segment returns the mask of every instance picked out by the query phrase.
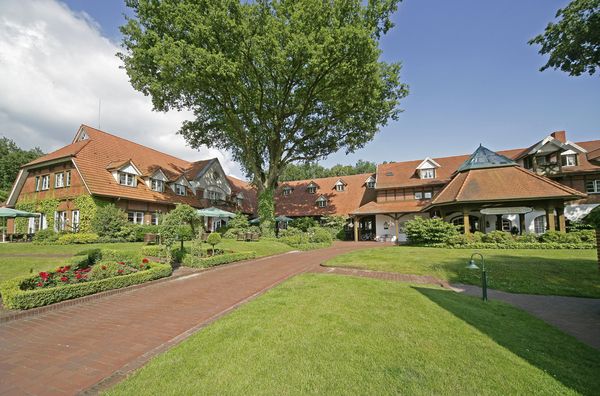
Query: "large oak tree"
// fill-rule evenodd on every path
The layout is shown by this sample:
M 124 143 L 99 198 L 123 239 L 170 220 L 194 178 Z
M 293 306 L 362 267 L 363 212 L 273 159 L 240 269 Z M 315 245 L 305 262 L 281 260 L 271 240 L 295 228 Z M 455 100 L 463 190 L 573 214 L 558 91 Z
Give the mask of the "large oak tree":
M 263 220 L 273 218 L 273 192 L 283 168 L 289 163 L 315 161 L 339 150 L 353 152 L 371 140 L 380 127 L 399 114 L 399 102 L 407 93 L 407 87 L 399 81 L 400 64 L 380 61 L 379 39 L 393 26 L 390 18 L 397 8 L 398 0 L 262 0 L 255 1 L 234 0 L 128 0 L 127 4 L 135 13 L 121 29 L 124 35 L 122 59 L 133 87 L 151 97 L 156 110 L 162 111 L 187 109 L 193 112 L 195 119 L 185 122 L 180 131 L 192 148 L 204 145 L 228 150 L 250 176 L 259 191 L 259 212 Z

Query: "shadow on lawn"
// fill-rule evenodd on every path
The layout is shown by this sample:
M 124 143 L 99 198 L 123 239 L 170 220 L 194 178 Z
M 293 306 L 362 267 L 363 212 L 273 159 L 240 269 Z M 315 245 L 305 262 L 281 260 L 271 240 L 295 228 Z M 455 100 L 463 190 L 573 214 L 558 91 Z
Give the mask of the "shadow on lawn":
M 491 338 L 498 344 L 542 370 L 548 373 L 565 385 L 582 394 L 596 394 L 600 388 L 600 352 L 580 342 L 521 310 L 503 303 L 492 301 L 485 303 L 477 298 L 463 295 L 448 291 L 419 287 L 413 288 L 439 306 Z

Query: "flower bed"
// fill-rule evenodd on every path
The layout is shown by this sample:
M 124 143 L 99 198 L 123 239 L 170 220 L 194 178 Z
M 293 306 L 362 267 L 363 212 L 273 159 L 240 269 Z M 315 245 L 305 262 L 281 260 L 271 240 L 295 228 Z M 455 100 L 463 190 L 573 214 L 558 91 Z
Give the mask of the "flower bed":
M 245 260 L 252 259 L 256 257 L 256 252 L 251 251 L 247 252 L 225 253 L 212 256 L 208 257 L 200 257 L 192 255 L 186 255 L 183 261 L 183 265 L 190 267 L 201 268 L 206 268 L 216 266 L 233 262 Z
M 29 309 L 113 289 L 121 288 L 169 276 L 173 268 L 167 264 L 150 263 L 146 258 L 139 261 L 132 259 L 121 261 L 98 261 L 92 264 L 90 256 L 72 258 L 70 265 L 60 266 L 57 270 L 11 279 L 0 284 L 0 293 L 2 297 L 4 306 L 11 309 Z M 101 257 L 105 259 L 111 256 L 110 251 Z M 98 260 L 97 256 L 92 260 Z

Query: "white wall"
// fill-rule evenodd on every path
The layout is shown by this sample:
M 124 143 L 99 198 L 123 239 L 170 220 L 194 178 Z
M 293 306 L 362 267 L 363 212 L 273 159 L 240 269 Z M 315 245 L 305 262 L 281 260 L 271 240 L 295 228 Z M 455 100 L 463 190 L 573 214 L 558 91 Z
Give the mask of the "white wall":
M 396 236 L 395 221 L 390 217 L 386 215 L 376 215 L 375 230 L 377 237 L 387 236 L 387 238 L 391 238 L 392 242 L 396 240 Z M 399 242 L 406 242 L 406 234 L 402 232 L 404 223 L 409 220 L 414 219 L 417 215 L 423 217 L 428 217 L 428 214 L 409 214 L 402 216 L 399 220 Z M 389 226 L 387 230 L 383 227 L 385 222 L 387 222 Z
M 205 190 L 204 196 L 206 199 L 208 190 L 216 191 L 223 195 L 224 200 L 226 196 L 231 195 L 231 188 L 224 172 L 218 161 L 214 161 L 202 176 L 191 183 L 196 187 Z

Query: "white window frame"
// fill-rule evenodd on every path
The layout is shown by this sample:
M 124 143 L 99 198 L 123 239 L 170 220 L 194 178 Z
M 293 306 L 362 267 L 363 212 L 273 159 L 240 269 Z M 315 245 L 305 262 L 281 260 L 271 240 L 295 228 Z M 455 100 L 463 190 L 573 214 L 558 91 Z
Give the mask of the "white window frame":
M 566 167 L 577 166 L 577 155 L 575 154 L 567 154 L 562 156 L 564 159 L 565 164 L 561 166 Z
M 67 218 L 67 212 L 65 211 L 55 211 L 54 214 L 54 230 L 57 232 L 64 231 L 66 227 L 68 221 Z
M 35 176 L 35 182 L 34 180 L 35 186 L 35 192 L 41 191 L 40 190 L 40 176 Z
M 415 199 L 418 200 L 422 200 L 423 198 L 423 192 L 415 192 L 414 195 Z
M 138 224 L 143 225 L 144 223 L 144 212 L 136 211 L 129 211 L 128 213 L 127 211 L 128 217 L 128 221 L 134 224 Z
M 371 181 L 367 182 L 367 188 L 371 189 L 375 188 L 375 186 L 376 182 L 374 181 Z
M 49 190 L 50 182 L 50 176 L 49 174 L 47 175 L 42 175 L 41 178 L 41 191 L 44 191 Z
M 118 172 L 119 184 L 122 185 L 130 187 L 135 187 L 136 185 L 136 175 L 130 173 L 124 172 Z
M 65 186 L 67 187 L 71 186 L 71 171 L 69 170 L 68 169 L 65 173 Z
M 185 196 L 188 194 L 184 185 L 179 183 L 175 183 L 174 186 L 174 191 L 177 195 L 181 196 Z
M 589 194 L 596 194 L 600 193 L 600 179 L 595 179 L 597 180 L 586 180 L 586 192 Z
M 317 190 L 317 187 L 313 185 L 307 187 L 307 192 L 310 194 L 315 194 Z
M 211 190 L 207 190 L 207 199 L 212 200 L 220 200 L 221 198 L 221 194 L 217 191 Z
M 152 212 L 151 215 L 151 225 L 159 225 L 160 214 L 157 212 Z
M 284 187 L 283 190 L 283 194 L 284 196 L 288 196 L 291 195 L 292 191 L 292 188 L 288 187 Z
M 321 208 L 327 207 L 327 199 L 320 197 L 321 198 L 317 199 L 317 205 L 320 209 Z
M 423 199 L 431 199 L 432 197 L 432 192 L 428 191 L 427 191 L 423 193 Z
M 150 181 L 151 190 L 159 192 L 164 192 L 164 181 L 157 179 L 151 178 Z
M 425 169 L 420 169 L 420 178 L 423 179 L 433 179 L 436 177 L 435 173 L 435 168 L 423 168 Z
M 71 224 L 73 232 L 77 232 L 79 231 L 80 217 L 80 211 L 78 210 L 73 210 L 71 214 Z
M 335 186 L 335 188 L 337 192 L 341 192 L 345 191 L 345 186 L 342 182 L 338 181 Z
M 63 188 L 64 186 L 64 172 L 58 172 L 60 173 L 55 173 L 54 176 L 55 183 L 54 184 L 54 188 Z
M 547 228 L 546 224 L 547 220 L 545 215 L 542 215 L 535 217 L 533 221 L 534 231 L 537 234 L 542 234 L 546 232 L 546 228 Z

